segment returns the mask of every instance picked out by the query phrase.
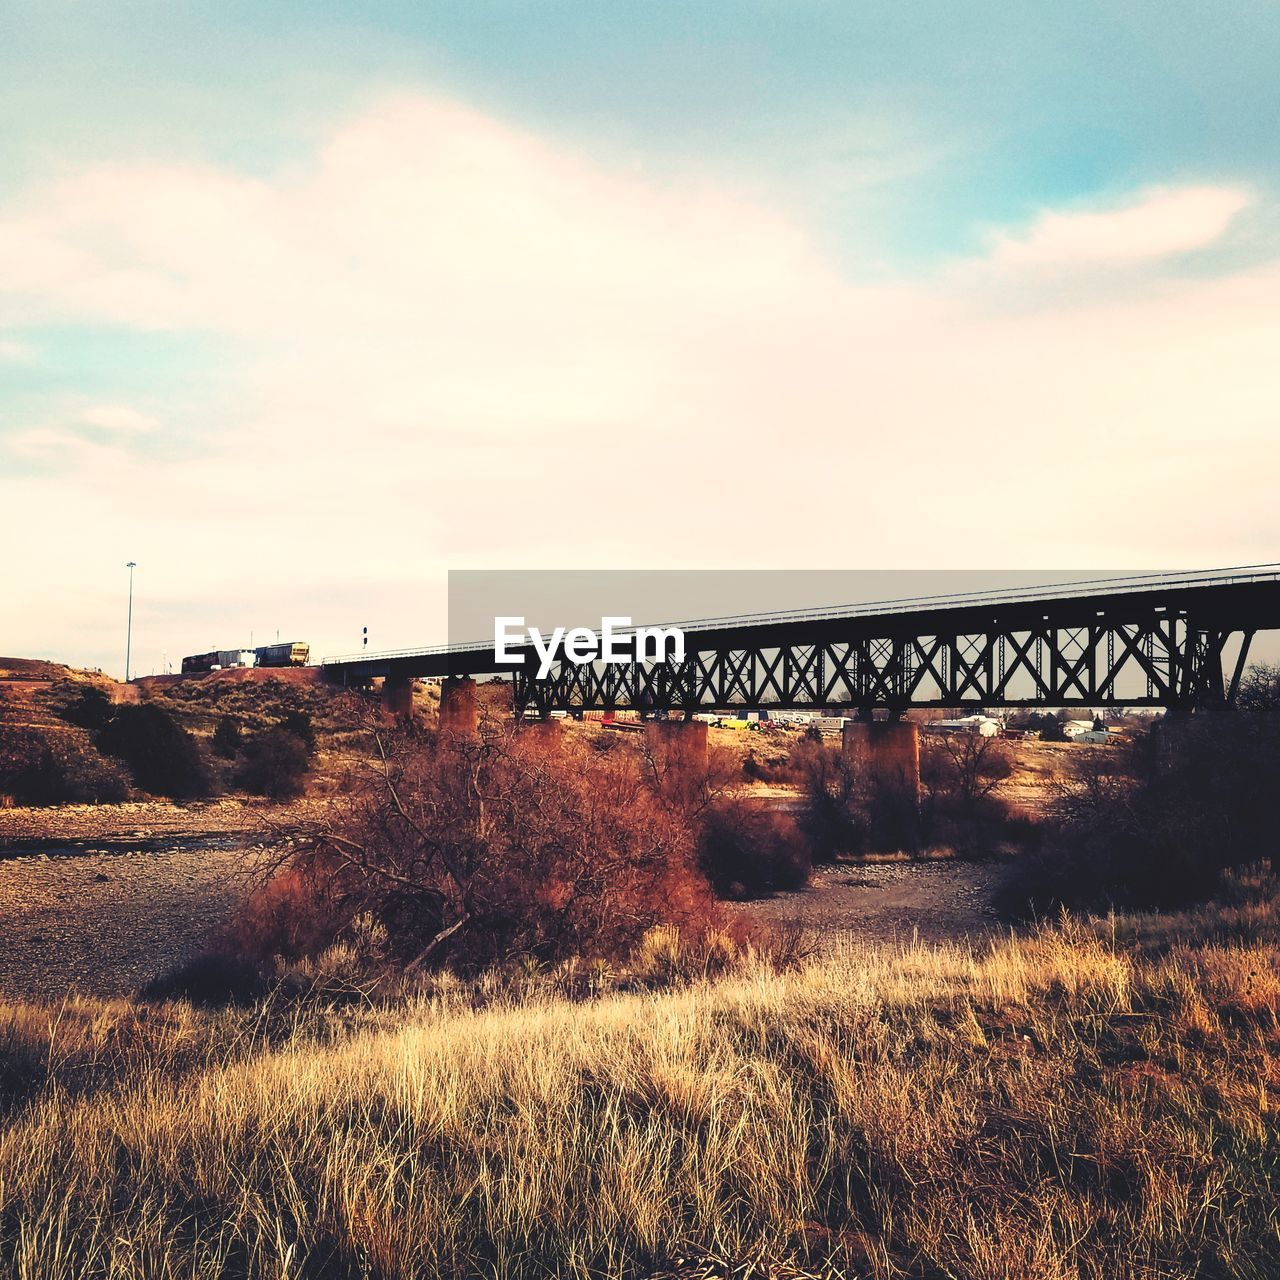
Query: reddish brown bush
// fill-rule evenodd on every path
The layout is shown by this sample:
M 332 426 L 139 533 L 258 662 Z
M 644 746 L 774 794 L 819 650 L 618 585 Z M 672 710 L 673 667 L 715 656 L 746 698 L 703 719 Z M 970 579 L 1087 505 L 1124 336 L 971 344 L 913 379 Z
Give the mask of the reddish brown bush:
M 315 864 L 306 867 L 284 866 L 258 886 L 236 918 L 219 950 L 233 956 L 264 960 L 278 955 L 290 960 L 316 952 L 333 940 L 343 925 L 344 919 L 334 899 L 328 876 Z
M 686 813 L 654 781 L 642 751 L 593 752 L 574 735 L 533 731 L 485 717 L 477 737 L 378 731 L 368 769 L 290 860 L 291 871 L 312 901 L 298 903 L 298 911 L 333 936 L 358 917 L 370 915 L 385 927 L 394 956 L 410 967 L 445 962 L 468 968 L 523 955 L 550 960 L 570 955 L 619 957 L 655 924 L 705 925 L 714 915 L 714 901 L 704 877 L 697 871 L 692 829 Z
M 39 805 L 84 802 L 115 802 L 124 799 L 129 789 L 128 775 L 116 761 L 105 758 L 94 750 L 85 731 L 78 728 L 17 727 L 0 724 L 0 794 L 12 795 L 20 804 Z
M 812 868 L 808 844 L 793 818 L 746 799 L 725 798 L 708 807 L 700 825 L 698 848 L 699 865 L 720 897 L 741 898 L 803 887 Z

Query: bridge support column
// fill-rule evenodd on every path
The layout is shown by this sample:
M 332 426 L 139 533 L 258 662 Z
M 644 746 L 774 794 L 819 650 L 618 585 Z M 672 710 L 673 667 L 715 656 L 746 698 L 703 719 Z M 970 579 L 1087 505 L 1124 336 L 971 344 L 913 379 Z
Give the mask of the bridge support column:
M 893 721 L 858 720 L 847 722 L 843 728 L 842 750 L 859 771 L 870 777 L 877 785 L 885 787 L 918 805 L 920 792 L 920 761 L 919 728 L 915 722 L 903 720 Z
M 440 697 L 439 726 L 440 730 L 468 736 L 476 734 L 478 730 L 478 712 L 475 681 L 469 677 L 446 677 L 441 686 Z
M 902 847 L 916 847 L 919 837 L 920 775 L 919 727 L 916 723 L 904 720 L 877 721 L 869 719 L 847 722 L 843 728 L 842 749 L 858 774 L 869 780 L 871 787 L 872 824 L 879 840 Z
M 517 720 L 516 725 L 520 735 L 553 748 L 562 741 L 562 732 L 560 720 L 546 719 L 548 720 L 527 721 Z
M 708 725 L 701 721 L 677 721 L 655 720 L 646 722 L 644 731 L 647 746 L 660 776 L 675 772 L 681 773 L 705 770 L 708 760 Z
M 1149 732 L 1146 745 L 1150 760 L 1159 772 L 1168 772 L 1176 766 L 1186 749 L 1187 736 L 1193 731 L 1191 718 L 1180 708 L 1167 711 L 1164 717 L 1153 723 Z
M 384 677 L 381 695 L 381 706 L 383 718 L 391 722 L 407 720 L 412 716 L 414 679 L 410 676 L 397 674 Z

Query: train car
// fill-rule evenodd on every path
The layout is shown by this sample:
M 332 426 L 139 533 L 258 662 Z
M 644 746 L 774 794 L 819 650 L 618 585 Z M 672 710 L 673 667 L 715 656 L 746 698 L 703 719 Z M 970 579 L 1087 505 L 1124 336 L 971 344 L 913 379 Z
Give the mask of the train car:
M 184 656 L 181 663 L 181 673 L 186 674 L 206 673 L 214 669 L 219 664 L 218 660 L 219 656 L 216 651 L 204 654 Z
M 273 645 L 261 646 L 255 649 L 256 665 L 260 667 L 278 667 L 305 666 L 309 658 L 309 644 L 305 642 L 286 642 Z
M 255 665 L 255 654 L 252 649 L 237 649 L 218 651 L 217 656 L 217 665 L 223 668 L 251 667 Z

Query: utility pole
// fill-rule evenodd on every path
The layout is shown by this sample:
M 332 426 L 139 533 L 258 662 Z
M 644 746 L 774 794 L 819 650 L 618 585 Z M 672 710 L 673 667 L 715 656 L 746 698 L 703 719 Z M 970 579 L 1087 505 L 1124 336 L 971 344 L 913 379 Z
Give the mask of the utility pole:
M 137 562 L 129 561 L 126 566 L 129 572 L 128 612 L 126 658 L 125 675 L 125 682 L 128 683 L 130 678 L 131 647 L 132 609 L 133 581 L 133 573 Z

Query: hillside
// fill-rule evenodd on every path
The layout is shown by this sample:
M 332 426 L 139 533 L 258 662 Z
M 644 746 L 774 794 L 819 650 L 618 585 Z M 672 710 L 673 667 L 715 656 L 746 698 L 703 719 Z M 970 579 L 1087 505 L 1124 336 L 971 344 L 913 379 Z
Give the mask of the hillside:
M 61 731 L 68 727 L 52 711 L 52 701 L 59 690 L 72 686 L 94 686 L 104 690 L 113 703 L 137 702 L 140 695 L 136 687 L 116 681 L 96 670 L 86 670 L 43 660 L 0 656 L 0 726 L 49 728 Z

